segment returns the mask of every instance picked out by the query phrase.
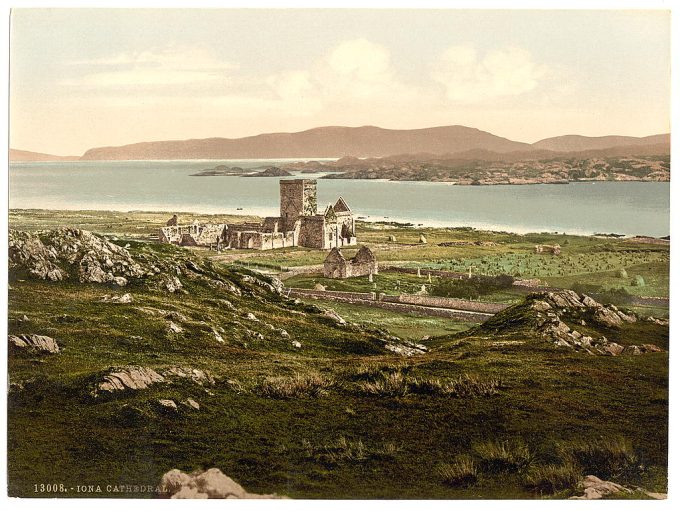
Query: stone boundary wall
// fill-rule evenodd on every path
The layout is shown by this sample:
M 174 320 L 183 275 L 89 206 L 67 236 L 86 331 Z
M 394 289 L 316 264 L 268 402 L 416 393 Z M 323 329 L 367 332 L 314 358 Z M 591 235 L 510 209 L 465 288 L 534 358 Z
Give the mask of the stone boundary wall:
M 372 297 L 373 293 L 330 292 L 317 291 L 295 288 L 289 288 L 284 291 L 284 295 L 294 298 L 304 298 L 325 299 L 345 303 L 364 305 L 376 308 L 380 308 L 397 312 L 414 313 L 419 315 L 441 317 L 473 322 L 483 322 L 489 319 L 492 314 L 432 307 L 388 301 L 379 301 Z
M 398 296 L 384 296 L 382 300 L 385 301 L 402 303 L 432 307 L 443 308 L 494 314 L 506 309 L 510 305 L 504 304 L 472 301 L 468 300 L 452 298 L 428 296 L 406 295 L 403 294 Z
M 308 289 L 294 288 L 287 288 L 284 293 L 288 294 L 291 296 L 295 295 L 298 296 L 311 297 L 323 299 L 325 298 L 336 299 L 334 298 L 342 299 L 355 300 L 376 301 L 376 293 L 347 292 L 339 291 L 320 291 Z
M 456 272 L 445 270 L 436 270 L 424 268 L 420 268 L 422 278 L 427 278 L 428 273 L 434 276 L 459 279 L 460 278 L 467 278 L 468 274 L 466 273 Z M 410 274 L 418 274 L 418 268 L 408 268 L 386 264 L 384 265 L 379 265 L 383 271 L 391 271 Z
M 394 311 L 398 312 L 415 313 L 420 315 L 429 316 L 441 317 L 473 322 L 483 322 L 489 319 L 493 315 L 482 313 L 449 309 L 431 307 L 402 303 L 379 301 L 367 301 L 366 304 L 375 307 Z

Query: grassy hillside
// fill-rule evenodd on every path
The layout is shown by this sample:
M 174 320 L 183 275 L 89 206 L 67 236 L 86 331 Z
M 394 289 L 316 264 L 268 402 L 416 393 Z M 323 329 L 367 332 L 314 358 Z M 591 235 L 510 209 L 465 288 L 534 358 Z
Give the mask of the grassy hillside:
M 74 275 L 59 283 L 36 280 L 16 271 L 10 273 L 9 334 L 45 334 L 58 341 L 62 351 L 54 354 L 11 352 L 8 439 L 9 495 L 51 497 L 56 494 L 35 492 L 35 484 L 64 484 L 62 496 L 154 497 L 153 491 L 117 492 L 113 485 L 156 485 L 165 471 L 218 467 L 252 492 L 282 494 L 297 498 L 508 498 L 565 497 L 573 493 L 574 478 L 585 472 L 658 491 L 666 491 L 668 387 L 668 352 L 613 357 L 593 356 L 553 346 L 527 332 L 503 338 L 463 332 L 467 326 L 428 318 L 409 323 L 409 317 L 385 312 L 371 319 L 350 306 L 332 305 L 349 322 L 344 326 L 324 315 L 322 306 L 291 301 L 270 290 L 270 279 L 244 269 L 204 259 L 209 253 L 133 241 L 127 233 L 133 226 L 111 220 L 109 229 L 134 260 L 176 269 L 184 291 L 169 294 L 133 278 L 126 288 L 77 281 Z M 207 371 L 213 381 L 194 382 L 191 378 L 177 378 L 145 388 L 96 398 L 91 393 L 111 370 L 131 365 L 148 367 L 164 375 L 178 367 Z M 599 332 L 625 345 L 646 342 L 668 347 L 668 326 L 637 323 Z M 428 331 L 434 336 L 423 342 L 430 351 L 408 358 L 386 351 L 385 342 L 400 344 L 392 335 L 416 339 Z M 78 492 L 79 485 L 100 485 L 101 493 Z M 13 214 L 13 228 L 21 214 L 24 223 L 37 222 L 25 212 Z M 170 399 L 179 405 L 176 411 L 162 407 L 158 399 Z M 569 467 L 568 477 L 555 477 L 555 466 Z M 130 303 L 111 302 L 125 293 L 133 295 Z M 190 398 L 200 404 L 198 410 L 180 404 Z

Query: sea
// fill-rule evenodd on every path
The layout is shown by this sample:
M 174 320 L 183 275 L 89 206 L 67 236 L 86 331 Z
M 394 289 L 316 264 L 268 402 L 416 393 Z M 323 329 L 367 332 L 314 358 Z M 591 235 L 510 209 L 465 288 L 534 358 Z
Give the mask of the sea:
M 384 180 L 321 179 L 325 173 L 296 173 L 294 177 L 318 178 L 318 200 L 320 209 L 342 196 L 359 219 L 380 222 L 402 222 L 425 226 L 471 227 L 481 229 L 523 233 L 534 232 L 553 232 L 588 235 L 603 233 L 662 237 L 670 234 L 670 183 L 642 182 L 581 182 L 566 184 L 459 186 L 448 183 L 416 182 L 395 182 Z M 279 177 L 212 176 L 198 177 L 191 174 L 220 165 L 237 166 L 246 169 L 262 169 L 301 159 L 270 160 L 81 161 L 73 162 L 31 162 L 11 163 L 9 169 L 9 205 L 11 209 L 93 210 L 187 212 L 213 214 L 251 214 L 261 216 L 277 216 L 279 208 Z

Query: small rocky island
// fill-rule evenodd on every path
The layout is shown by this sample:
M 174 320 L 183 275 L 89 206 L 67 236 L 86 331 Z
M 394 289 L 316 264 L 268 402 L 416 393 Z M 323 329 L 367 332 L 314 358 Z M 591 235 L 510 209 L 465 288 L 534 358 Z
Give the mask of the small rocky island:
M 290 176 L 294 175 L 286 170 L 273 166 L 259 172 L 251 173 L 243 175 L 242 177 L 283 177 Z
M 193 176 L 227 176 L 242 175 L 248 171 L 240 167 L 231 167 L 224 165 L 218 165 L 211 169 L 205 169 L 196 173 L 190 175 Z
M 206 169 L 190 175 L 199 177 L 210 176 L 230 176 L 253 177 L 279 177 L 292 176 L 293 174 L 285 170 L 278 167 L 272 166 L 260 171 L 253 172 L 253 169 L 244 169 L 240 167 L 231 167 L 224 165 L 219 165 L 211 169 Z

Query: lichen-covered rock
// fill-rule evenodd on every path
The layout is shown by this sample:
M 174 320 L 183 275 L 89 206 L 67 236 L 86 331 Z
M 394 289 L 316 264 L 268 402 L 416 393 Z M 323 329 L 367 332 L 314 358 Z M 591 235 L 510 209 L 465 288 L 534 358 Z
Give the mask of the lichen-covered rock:
M 593 319 L 598 323 L 604 326 L 611 327 L 617 327 L 621 325 L 623 321 L 621 317 L 614 311 L 605 307 L 597 308 L 593 314 Z
M 9 335 L 8 339 L 10 349 L 39 353 L 58 353 L 60 349 L 57 343 L 53 338 L 46 336 L 34 334 L 25 334 L 21 335 Z
M 172 381 L 178 379 L 187 379 L 199 385 L 212 385 L 216 382 L 213 377 L 209 372 L 199 369 L 188 367 L 171 367 L 161 371 L 162 376 L 168 381 Z
M 60 281 L 68 277 L 68 273 L 57 266 L 57 254 L 55 250 L 49 250 L 43 243 L 38 236 L 31 233 L 13 230 L 9 230 L 8 252 L 9 258 L 9 270 L 25 270 L 29 275 L 43 280 Z
M 146 273 L 145 269 L 133 259 L 127 250 L 114 244 L 103 238 L 85 230 L 70 228 L 60 228 L 55 230 L 32 233 L 10 230 L 9 235 L 9 270 L 25 271 L 30 275 L 39 279 L 57 281 L 66 279 L 70 275 L 77 275 L 80 282 L 97 283 L 111 283 L 122 287 L 128 284 L 128 278 L 140 278 Z
M 177 334 L 183 332 L 183 331 L 182 327 L 181 327 L 172 321 L 170 321 L 168 325 L 168 331 L 171 333 Z
M 613 328 L 618 329 L 625 323 L 637 322 L 637 316 L 633 313 L 626 313 L 611 305 L 604 305 L 585 295 L 580 295 L 570 290 L 531 294 L 523 302 L 508 308 L 497 314 L 479 327 L 470 332 L 481 330 L 484 334 L 503 335 L 517 334 L 534 336 L 550 342 L 559 347 L 566 347 L 587 352 L 591 354 L 617 356 L 623 354 L 640 354 L 652 351 L 638 346 L 630 346 L 626 347 L 608 340 L 605 336 L 594 338 L 571 328 L 567 322 L 584 326 Z
M 337 324 L 338 325 L 342 326 L 346 325 L 346 320 L 343 318 L 332 309 L 328 309 L 323 312 L 322 316 L 331 320 Z
M 409 341 L 399 340 L 398 339 L 391 342 L 387 342 L 384 346 L 385 349 L 394 353 L 404 356 L 408 357 L 412 356 L 421 355 L 428 351 L 427 347 L 421 344 L 417 344 Z
M 157 277 L 153 285 L 157 289 L 158 289 L 172 293 L 175 293 L 182 290 L 183 286 L 181 282 L 177 276 L 172 275 L 162 274 Z
M 188 475 L 176 469 L 171 470 L 162 476 L 159 487 L 161 497 L 177 499 L 250 499 L 285 498 L 275 495 L 264 495 L 248 493 L 244 488 L 216 468 L 212 468 L 203 472 L 198 471 Z
M 174 412 L 178 410 L 177 404 L 172 400 L 168 399 L 160 399 L 159 398 L 158 403 L 163 410 L 167 411 Z
M 165 378 L 151 368 L 139 366 L 128 366 L 113 370 L 103 377 L 102 381 L 98 382 L 91 394 L 95 397 L 103 395 L 111 395 L 120 392 L 134 390 L 143 390 L 155 384 L 164 382 Z
M 133 295 L 129 293 L 124 294 L 119 296 L 115 295 L 106 295 L 101 298 L 100 301 L 106 303 L 128 304 L 134 301 Z
M 631 490 L 611 481 L 604 481 L 593 475 L 586 475 L 583 480 L 578 483 L 578 488 L 583 490 L 584 494 L 580 496 L 571 497 L 571 499 L 580 500 L 595 500 L 603 498 L 605 496 L 618 493 L 632 493 L 632 490 Z
M 181 402 L 181 404 L 188 408 L 190 408 L 197 411 L 200 410 L 200 406 L 198 402 L 191 398 L 188 398 Z

